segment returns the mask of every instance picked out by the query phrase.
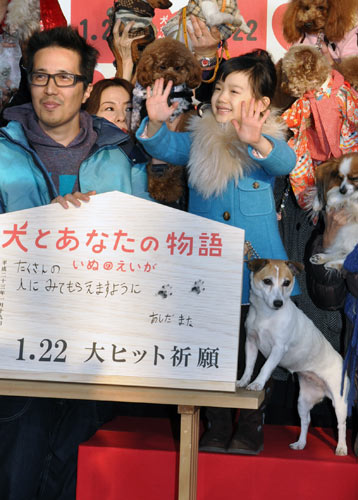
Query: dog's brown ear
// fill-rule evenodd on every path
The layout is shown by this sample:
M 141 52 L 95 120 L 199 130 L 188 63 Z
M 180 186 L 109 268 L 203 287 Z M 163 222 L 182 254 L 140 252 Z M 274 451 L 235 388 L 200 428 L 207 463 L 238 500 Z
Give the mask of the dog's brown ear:
M 264 268 L 267 265 L 268 261 L 267 259 L 252 259 L 247 262 L 248 269 L 253 272 L 257 272 Z
M 304 266 L 302 263 L 295 261 L 286 261 L 286 263 L 293 275 L 295 276 L 304 270 Z
M 188 75 L 186 81 L 187 86 L 191 89 L 193 89 L 199 86 L 202 80 L 202 72 L 200 66 L 198 62 L 195 58 L 190 59 L 188 58 L 186 66 Z
M 324 183 L 324 180 L 331 175 L 333 171 L 337 170 L 340 160 L 338 159 L 333 158 L 317 166 L 315 170 L 315 175 L 316 183 L 319 182 Z
M 351 29 L 352 20 L 356 14 L 356 8 L 357 10 L 356 2 L 352 2 L 351 0 L 340 0 L 339 2 L 333 1 L 328 2 L 329 6 L 328 12 L 326 16 L 324 31 L 327 39 L 333 42 L 337 42 L 343 39 L 344 35 Z
M 145 88 L 153 83 L 153 71 L 154 57 L 151 52 L 153 42 L 147 46 L 144 50 L 142 55 L 139 60 L 137 68 L 137 80 L 140 85 Z
M 325 207 L 326 203 L 326 193 L 332 186 L 331 184 L 334 179 L 339 166 L 339 159 L 333 158 L 321 164 L 316 168 L 315 173 L 315 179 L 317 190 L 317 198 L 320 211 Z
M 283 30 L 284 38 L 290 43 L 296 42 L 301 38 L 302 34 L 298 28 L 296 22 L 297 24 L 297 15 L 300 9 L 299 2 L 298 0 L 292 0 L 288 4 L 287 8 L 284 14 L 282 23 L 283 25 Z

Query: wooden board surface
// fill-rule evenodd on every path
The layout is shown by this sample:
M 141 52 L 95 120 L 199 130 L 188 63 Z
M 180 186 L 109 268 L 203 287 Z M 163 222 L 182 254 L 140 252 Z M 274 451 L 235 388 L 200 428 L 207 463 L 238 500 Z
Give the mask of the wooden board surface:
M 88 204 L 66 210 L 57 204 L 0 215 L 0 374 L 2 378 L 45 380 L 99 384 L 127 385 L 234 391 L 237 369 L 244 231 L 118 192 L 94 196 Z

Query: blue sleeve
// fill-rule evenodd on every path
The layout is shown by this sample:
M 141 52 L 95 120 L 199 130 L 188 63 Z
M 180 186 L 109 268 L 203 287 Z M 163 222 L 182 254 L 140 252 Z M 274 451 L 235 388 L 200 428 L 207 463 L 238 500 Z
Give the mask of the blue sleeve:
M 157 133 L 153 136 L 149 138 L 142 138 L 145 129 L 149 119 L 145 117 L 136 133 L 136 138 L 142 145 L 148 154 L 153 158 L 155 158 L 167 163 L 171 163 L 177 165 L 186 165 L 189 160 L 191 142 L 191 138 L 188 132 L 171 132 L 164 123 Z
M 292 148 L 283 140 L 274 138 L 267 135 L 263 135 L 272 143 L 273 149 L 266 158 L 258 158 L 253 155 L 253 148 L 249 145 L 248 150 L 250 156 L 255 162 L 258 165 L 264 169 L 266 173 L 272 176 L 280 176 L 289 174 L 296 164 L 296 155 Z
M 140 163 L 142 164 L 137 164 L 132 166 L 131 172 L 132 182 L 132 194 L 136 196 L 147 198 L 148 196 L 148 192 L 147 172 L 145 163 Z

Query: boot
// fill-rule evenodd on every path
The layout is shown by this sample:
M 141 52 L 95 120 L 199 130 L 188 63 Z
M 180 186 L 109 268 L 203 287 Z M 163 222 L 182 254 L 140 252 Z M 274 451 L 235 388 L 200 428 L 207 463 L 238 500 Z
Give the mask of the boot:
M 205 413 L 207 420 L 207 429 L 203 434 L 199 442 L 199 450 L 208 452 L 225 453 L 233 431 L 233 416 L 231 408 L 223 408 L 207 407 Z
M 236 430 L 229 444 L 227 452 L 233 454 L 240 454 L 257 455 L 262 451 L 264 446 L 263 439 L 263 430 L 265 411 L 267 404 L 271 398 L 273 387 L 273 379 L 270 378 L 265 387 L 265 397 L 259 409 L 255 410 L 240 410 L 238 425 Z
M 263 449 L 263 433 L 264 413 L 261 407 L 257 410 L 240 410 L 238 426 L 229 444 L 227 452 L 234 454 L 243 454 L 258 455 Z

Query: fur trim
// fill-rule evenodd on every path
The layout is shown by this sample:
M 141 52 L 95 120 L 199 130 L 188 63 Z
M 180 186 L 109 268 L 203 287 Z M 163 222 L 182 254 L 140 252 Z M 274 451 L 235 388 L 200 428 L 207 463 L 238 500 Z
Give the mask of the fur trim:
M 236 184 L 245 175 L 255 168 L 254 163 L 248 153 L 248 145 L 239 140 L 235 129 L 231 123 L 225 124 L 218 124 L 211 111 L 206 111 L 202 118 L 197 116 L 192 117 L 189 123 L 188 129 L 193 135 L 190 158 L 188 165 L 189 183 L 206 199 L 213 195 L 218 196 L 224 192 L 229 182 L 234 179 Z M 287 127 L 278 117 L 278 111 L 272 111 L 263 128 L 263 133 L 278 139 L 287 139 Z
M 21 41 L 26 40 L 32 33 L 40 28 L 40 0 L 11 0 L 8 6 L 5 22 L 6 27 L 9 33 L 16 36 Z

